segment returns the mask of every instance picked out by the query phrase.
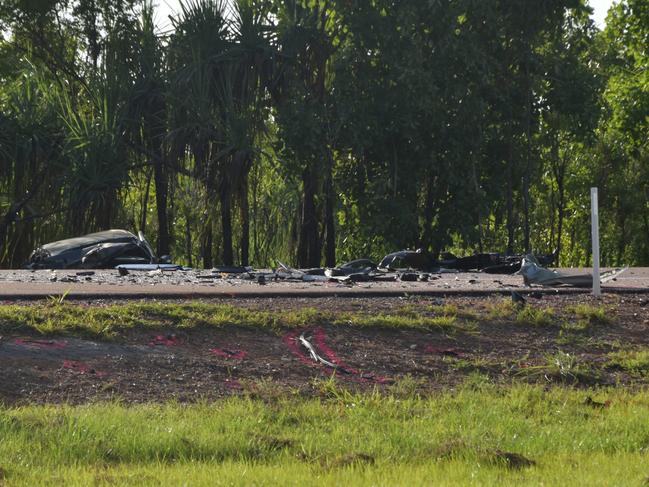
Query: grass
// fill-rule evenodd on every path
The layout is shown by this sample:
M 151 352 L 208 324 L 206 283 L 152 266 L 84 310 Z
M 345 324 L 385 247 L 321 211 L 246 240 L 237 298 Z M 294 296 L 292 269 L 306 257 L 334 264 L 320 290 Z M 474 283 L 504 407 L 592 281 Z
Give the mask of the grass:
M 595 384 L 598 380 L 598 370 L 589 364 L 578 361 L 574 354 L 572 354 L 559 350 L 553 353 L 549 353 L 545 355 L 545 364 L 521 368 L 517 373 L 518 376 L 533 378 L 543 377 L 548 382 L 575 384 Z
M 645 349 L 643 350 L 622 350 L 610 353 L 609 354 L 609 366 L 616 366 L 633 375 L 643 377 L 649 375 L 649 350 Z
M 249 309 L 232 305 L 200 303 L 179 304 L 140 302 L 99 307 L 68 303 L 51 299 L 45 306 L 31 306 L 9 305 L 0 306 L 0 333 L 33 332 L 40 334 L 57 334 L 109 338 L 136 327 L 186 329 L 201 326 L 219 327 L 228 325 L 257 327 L 275 331 L 287 328 L 325 324 L 414 329 L 438 329 L 449 331 L 473 328 L 473 324 L 465 321 L 454 314 L 427 315 L 414 313 L 392 314 L 380 314 L 341 312 L 323 312 L 310 308 L 286 311 L 267 311 Z
M 529 326 L 553 326 L 556 322 L 556 316 L 553 308 L 538 308 L 530 306 L 526 306 L 517 311 L 515 320 L 517 324 Z
M 425 398 L 407 393 L 411 386 L 405 386 L 399 395 L 356 395 L 326 384 L 327 394 L 319 399 L 279 398 L 269 401 L 240 397 L 209 404 L 184 405 L 170 404 L 126 407 L 115 403 L 71 407 L 35 406 L 0 409 L 0 469 L 6 485 L 246 485 L 534 485 L 639 485 L 648 474 L 645 451 L 649 445 L 649 395 L 615 390 L 579 391 L 571 389 L 530 386 L 500 387 L 477 381 L 460 389 Z M 611 405 L 598 409 L 587 403 L 590 396 Z

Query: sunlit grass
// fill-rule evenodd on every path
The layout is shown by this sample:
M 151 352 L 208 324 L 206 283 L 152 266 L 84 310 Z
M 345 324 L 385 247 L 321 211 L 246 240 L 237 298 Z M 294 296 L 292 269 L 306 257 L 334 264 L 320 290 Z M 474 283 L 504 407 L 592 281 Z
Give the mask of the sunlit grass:
M 240 306 L 225 304 L 191 303 L 183 304 L 141 302 L 103 306 L 90 306 L 68 303 L 52 302 L 45 306 L 28 306 L 10 305 L 0 306 L 0 332 L 5 333 L 30 331 L 42 334 L 60 334 L 110 338 L 120 333 L 137 327 L 146 328 L 160 328 L 189 329 L 201 326 L 221 327 L 230 325 L 262 328 L 277 331 L 286 328 L 327 324 L 415 329 L 435 329 L 452 330 L 472 327 L 472 323 L 466 323 L 453 314 L 436 315 L 409 313 L 400 314 L 321 311 L 311 308 L 304 308 L 293 310 L 255 310 Z
M 462 484 L 518 485 L 522 483 L 556 485 L 639 485 L 646 475 L 646 449 L 649 436 L 649 394 L 610 389 L 591 391 L 531 386 L 497 387 L 484 382 L 424 399 L 402 391 L 400 395 L 354 394 L 330 384 L 320 399 L 303 399 L 293 396 L 268 401 L 239 398 L 188 406 L 175 404 L 124 406 L 112 403 L 73 407 L 35 406 L 0 409 L 0 465 L 7 485 L 38 485 L 48 482 L 60 485 L 116 484 L 125 485 L 452 485 Z M 589 396 L 608 405 L 604 408 L 592 407 Z

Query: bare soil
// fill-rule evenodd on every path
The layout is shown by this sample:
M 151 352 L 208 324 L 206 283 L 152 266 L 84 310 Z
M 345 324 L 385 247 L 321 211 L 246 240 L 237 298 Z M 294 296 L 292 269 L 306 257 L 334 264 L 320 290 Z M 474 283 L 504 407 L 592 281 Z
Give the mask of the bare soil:
M 578 387 L 642 385 L 649 381 L 649 375 L 635 374 L 611 362 L 609 353 L 622 350 L 649 350 L 649 295 L 606 295 L 599 301 L 587 295 L 567 295 L 545 296 L 539 300 L 528 299 L 528 307 L 555 309 L 556 323 L 549 325 L 519 324 L 514 319 L 488 318 L 490 306 L 503 300 L 501 296 L 437 298 L 383 298 L 239 299 L 236 304 L 254 309 L 289 311 L 306 307 L 334 312 L 351 311 L 361 313 L 426 313 L 431 304 L 453 304 L 463 313 L 472 314 L 475 326 L 456 331 L 358 327 L 349 325 L 326 325 L 284 330 L 280 333 L 249 327 L 197 328 L 171 331 L 161 325 L 160 330 L 133 330 L 111 341 L 100 341 L 58 336 L 4 336 L 0 338 L 0 401 L 9 404 L 32 403 L 81 403 L 115 399 L 130 403 L 173 400 L 184 402 L 215 399 L 234 394 L 267 395 L 286 391 L 310 396 L 322 390 L 321 383 L 335 374 L 338 383 L 353 390 L 396 388 L 407 376 L 424 393 L 457 386 L 476 373 L 495 382 L 525 381 L 566 384 Z M 584 331 L 570 330 L 560 324 L 570 320 L 569 307 L 579 303 L 606 307 L 608 323 L 591 325 Z M 302 332 L 322 357 L 338 365 L 337 369 L 315 362 L 298 340 Z M 570 357 L 569 366 L 561 368 L 555 357 L 564 357 Z M 105 305 L 108 301 L 92 301 L 93 306 Z M 38 306 L 36 301 L 24 305 Z

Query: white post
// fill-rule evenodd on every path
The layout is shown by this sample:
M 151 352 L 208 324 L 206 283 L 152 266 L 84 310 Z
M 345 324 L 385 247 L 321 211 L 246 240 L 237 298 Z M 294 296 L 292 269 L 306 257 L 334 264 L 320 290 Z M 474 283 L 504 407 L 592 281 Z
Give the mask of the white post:
M 593 295 L 597 297 L 601 296 L 600 279 L 600 271 L 599 234 L 598 209 L 598 188 L 594 187 L 591 190 L 591 220 L 592 242 L 593 270 Z

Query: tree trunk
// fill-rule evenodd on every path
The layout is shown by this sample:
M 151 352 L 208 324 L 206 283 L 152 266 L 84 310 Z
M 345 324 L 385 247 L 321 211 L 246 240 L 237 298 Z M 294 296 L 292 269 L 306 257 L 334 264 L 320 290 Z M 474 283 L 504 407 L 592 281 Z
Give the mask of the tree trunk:
M 525 253 L 531 253 L 530 242 L 530 184 L 532 139 L 531 135 L 532 113 L 532 94 L 531 79 L 529 69 L 529 58 L 526 64 L 526 108 L 525 112 L 526 148 L 526 159 L 525 170 L 523 176 L 523 193 L 524 215 L 524 245 Z
M 420 247 L 426 249 L 430 250 L 432 243 L 433 222 L 435 198 L 435 180 L 436 178 L 431 166 L 429 169 L 429 174 L 426 183 L 426 192 L 425 203 L 423 213 L 424 218 L 423 227 L 420 240 Z
M 223 244 L 222 257 L 222 263 L 225 265 L 233 265 L 232 223 L 231 206 L 231 193 L 229 181 L 224 180 L 221 184 L 221 200 L 220 204 L 221 214 L 221 220 Z
M 335 197 L 333 184 L 332 165 L 331 155 L 329 152 L 329 164 L 326 183 L 325 220 L 325 230 L 326 234 L 325 249 L 325 265 L 329 267 L 335 267 L 336 263 L 336 252 L 335 229 L 334 211 L 335 201 Z
M 144 195 L 142 201 L 142 207 L 140 219 L 140 225 L 139 230 L 146 234 L 146 229 L 148 208 L 148 204 L 150 191 L 150 187 L 151 181 L 153 174 L 153 170 L 150 170 L 147 176 L 146 187 Z
M 240 214 L 242 230 L 241 230 L 240 255 L 240 264 L 243 266 L 248 266 L 249 264 L 250 224 L 248 197 L 248 177 L 245 176 L 240 189 Z
M 157 250 L 158 256 L 167 255 L 170 253 L 170 246 L 169 229 L 167 207 L 168 185 L 167 177 L 162 154 L 159 154 L 159 158 L 154 165 L 154 175 L 156 190 L 156 204 L 158 223 L 158 235 Z
M 475 156 L 472 154 L 472 176 L 476 198 L 476 213 L 478 229 L 478 249 L 480 253 L 483 253 L 483 238 L 482 219 L 480 191 L 480 186 L 478 180 L 476 166 Z
M 189 218 L 186 217 L 185 233 L 185 237 L 186 253 L 188 264 L 189 267 L 193 267 L 192 258 L 192 246 L 191 227 L 190 223 Z
M 513 159 L 512 161 L 513 154 L 511 138 L 508 142 L 509 148 L 508 160 L 506 162 L 506 197 L 507 219 L 507 229 L 508 235 L 507 254 L 511 256 L 514 252 L 514 232 L 513 209 L 513 176 L 512 172 Z
M 320 256 L 318 250 L 318 232 L 317 215 L 315 201 L 315 195 L 317 183 L 317 176 L 311 163 L 303 172 L 303 199 L 300 230 L 298 245 L 298 266 L 303 268 L 312 267 L 318 267 L 320 264 Z
M 210 269 L 213 267 L 212 252 L 213 241 L 212 230 L 212 223 L 210 218 L 205 228 L 205 233 L 203 237 L 202 243 L 202 247 L 203 265 L 205 269 Z

